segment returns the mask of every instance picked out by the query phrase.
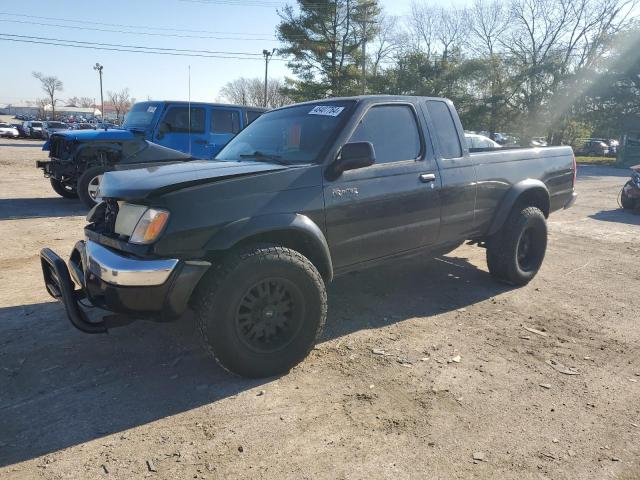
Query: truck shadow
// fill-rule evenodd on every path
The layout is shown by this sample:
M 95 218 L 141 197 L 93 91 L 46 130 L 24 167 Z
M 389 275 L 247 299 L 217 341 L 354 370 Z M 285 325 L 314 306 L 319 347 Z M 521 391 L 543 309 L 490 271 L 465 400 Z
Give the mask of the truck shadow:
M 0 199 L 0 220 L 14 220 L 36 218 L 78 216 L 83 216 L 87 214 L 88 210 L 79 200 L 66 199 L 59 197 L 50 197 L 48 198 L 22 198 Z
M 603 210 L 589 216 L 589 218 L 601 221 L 609 222 L 622 223 L 632 225 L 640 225 L 640 210 L 631 211 L 620 208 L 619 209 L 609 210 Z
M 66 319 L 62 306 L 55 302 L 0 308 L 0 466 L 10 465 L 115 433 L 215 402 L 258 386 L 271 380 L 247 380 L 227 374 L 206 354 L 194 325 L 192 314 L 187 314 L 181 321 L 167 324 L 140 322 L 112 331 L 107 335 L 87 335 L 74 330 Z M 508 289 L 493 282 L 487 273 L 477 268 L 464 259 L 447 256 L 434 260 L 412 259 L 338 278 L 330 288 L 330 312 L 322 342 L 362 329 L 381 327 L 415 317 L 427 317 L 473 304 L 504 292 Z

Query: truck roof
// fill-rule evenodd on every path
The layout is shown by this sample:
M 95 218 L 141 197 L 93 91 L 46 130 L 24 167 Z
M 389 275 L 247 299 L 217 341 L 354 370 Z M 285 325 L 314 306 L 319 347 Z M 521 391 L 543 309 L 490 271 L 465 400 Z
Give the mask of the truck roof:
M 203 105 L 221 107 L 231 107 L 244 109 L 258 111 L 266 111 L 269 109 L 262 107 L 242 105 L 223 103 L 217 103 L 194 101 L 191 102 L 183 100 L 146 100 L 144 101 L 140 101 L 135 103 L 164 103 L 179 104 L 188 105 L 189 103 L 192 105 Z
M 378 94 L 376 95 L 363 95 L 339 97 L 330 97 L 287 105 L 273 110 L 278 110 L 308 104 L 316 104 L 325 102 L 342 101 L 347 101 L 366 102 L 377 103 L 383 101 L 401 101 L 410 102 L 418 100 L 416 99 L 431 100 L 435 100 L 451 102 L 448 98 L 440 97 L 414 96 L 406 95 L 384 95 Z

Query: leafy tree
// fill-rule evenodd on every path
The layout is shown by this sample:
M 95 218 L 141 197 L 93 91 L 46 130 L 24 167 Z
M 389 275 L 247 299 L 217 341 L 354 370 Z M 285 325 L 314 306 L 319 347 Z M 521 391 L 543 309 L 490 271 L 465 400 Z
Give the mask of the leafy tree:
M 289 58 L 288 66 L 297 78 L 287 79 L 287 94 L 297 101 L 333 96 L 348 95 L 358 93 L 358 84 L 361 77 L 358 62 L 361 58 L 360 49 L 364 41 L 370 41 L 375 37 L 377 30 L 375 24 L 380 14 L 380 9 L 376 0 L 297 0 L 298 12 L 289 4 L 279 13 L 281 20 L 277 30 L 278 37 L 283 43 L 283 47 L 279 49 L 279 53 Z

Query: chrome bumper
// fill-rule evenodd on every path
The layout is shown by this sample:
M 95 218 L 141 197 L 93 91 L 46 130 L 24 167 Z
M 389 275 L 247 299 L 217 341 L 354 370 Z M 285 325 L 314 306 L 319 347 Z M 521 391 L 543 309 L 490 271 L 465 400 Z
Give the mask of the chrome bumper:
M 87 269 L 103 281 L 113 285 L 124 286 L 155 286 L 164 284 L 178 264 L 179 259 L 142 260 L 126 257 L 119 254 L 90 240 L 87 240 L 85 250 L 85 264 Z

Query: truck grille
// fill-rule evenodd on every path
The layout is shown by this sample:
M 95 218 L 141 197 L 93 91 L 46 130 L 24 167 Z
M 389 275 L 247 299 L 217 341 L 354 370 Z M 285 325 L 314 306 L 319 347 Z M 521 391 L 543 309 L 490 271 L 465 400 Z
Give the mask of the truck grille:
M 109 234 L 115 234 L 115 227 L 116 219 L 118 214 L 119 208 L 117 201 L 108 198 L 105 202 L 104 228 L 104 233 Z
M 71 153 L 72 149 L 72 143 L 74 142 L 68 141 L 63 137 L 55 135 L 51 136 L 49 148 L 49 157 L 58 159 L 63 160 L 67 159 Z

